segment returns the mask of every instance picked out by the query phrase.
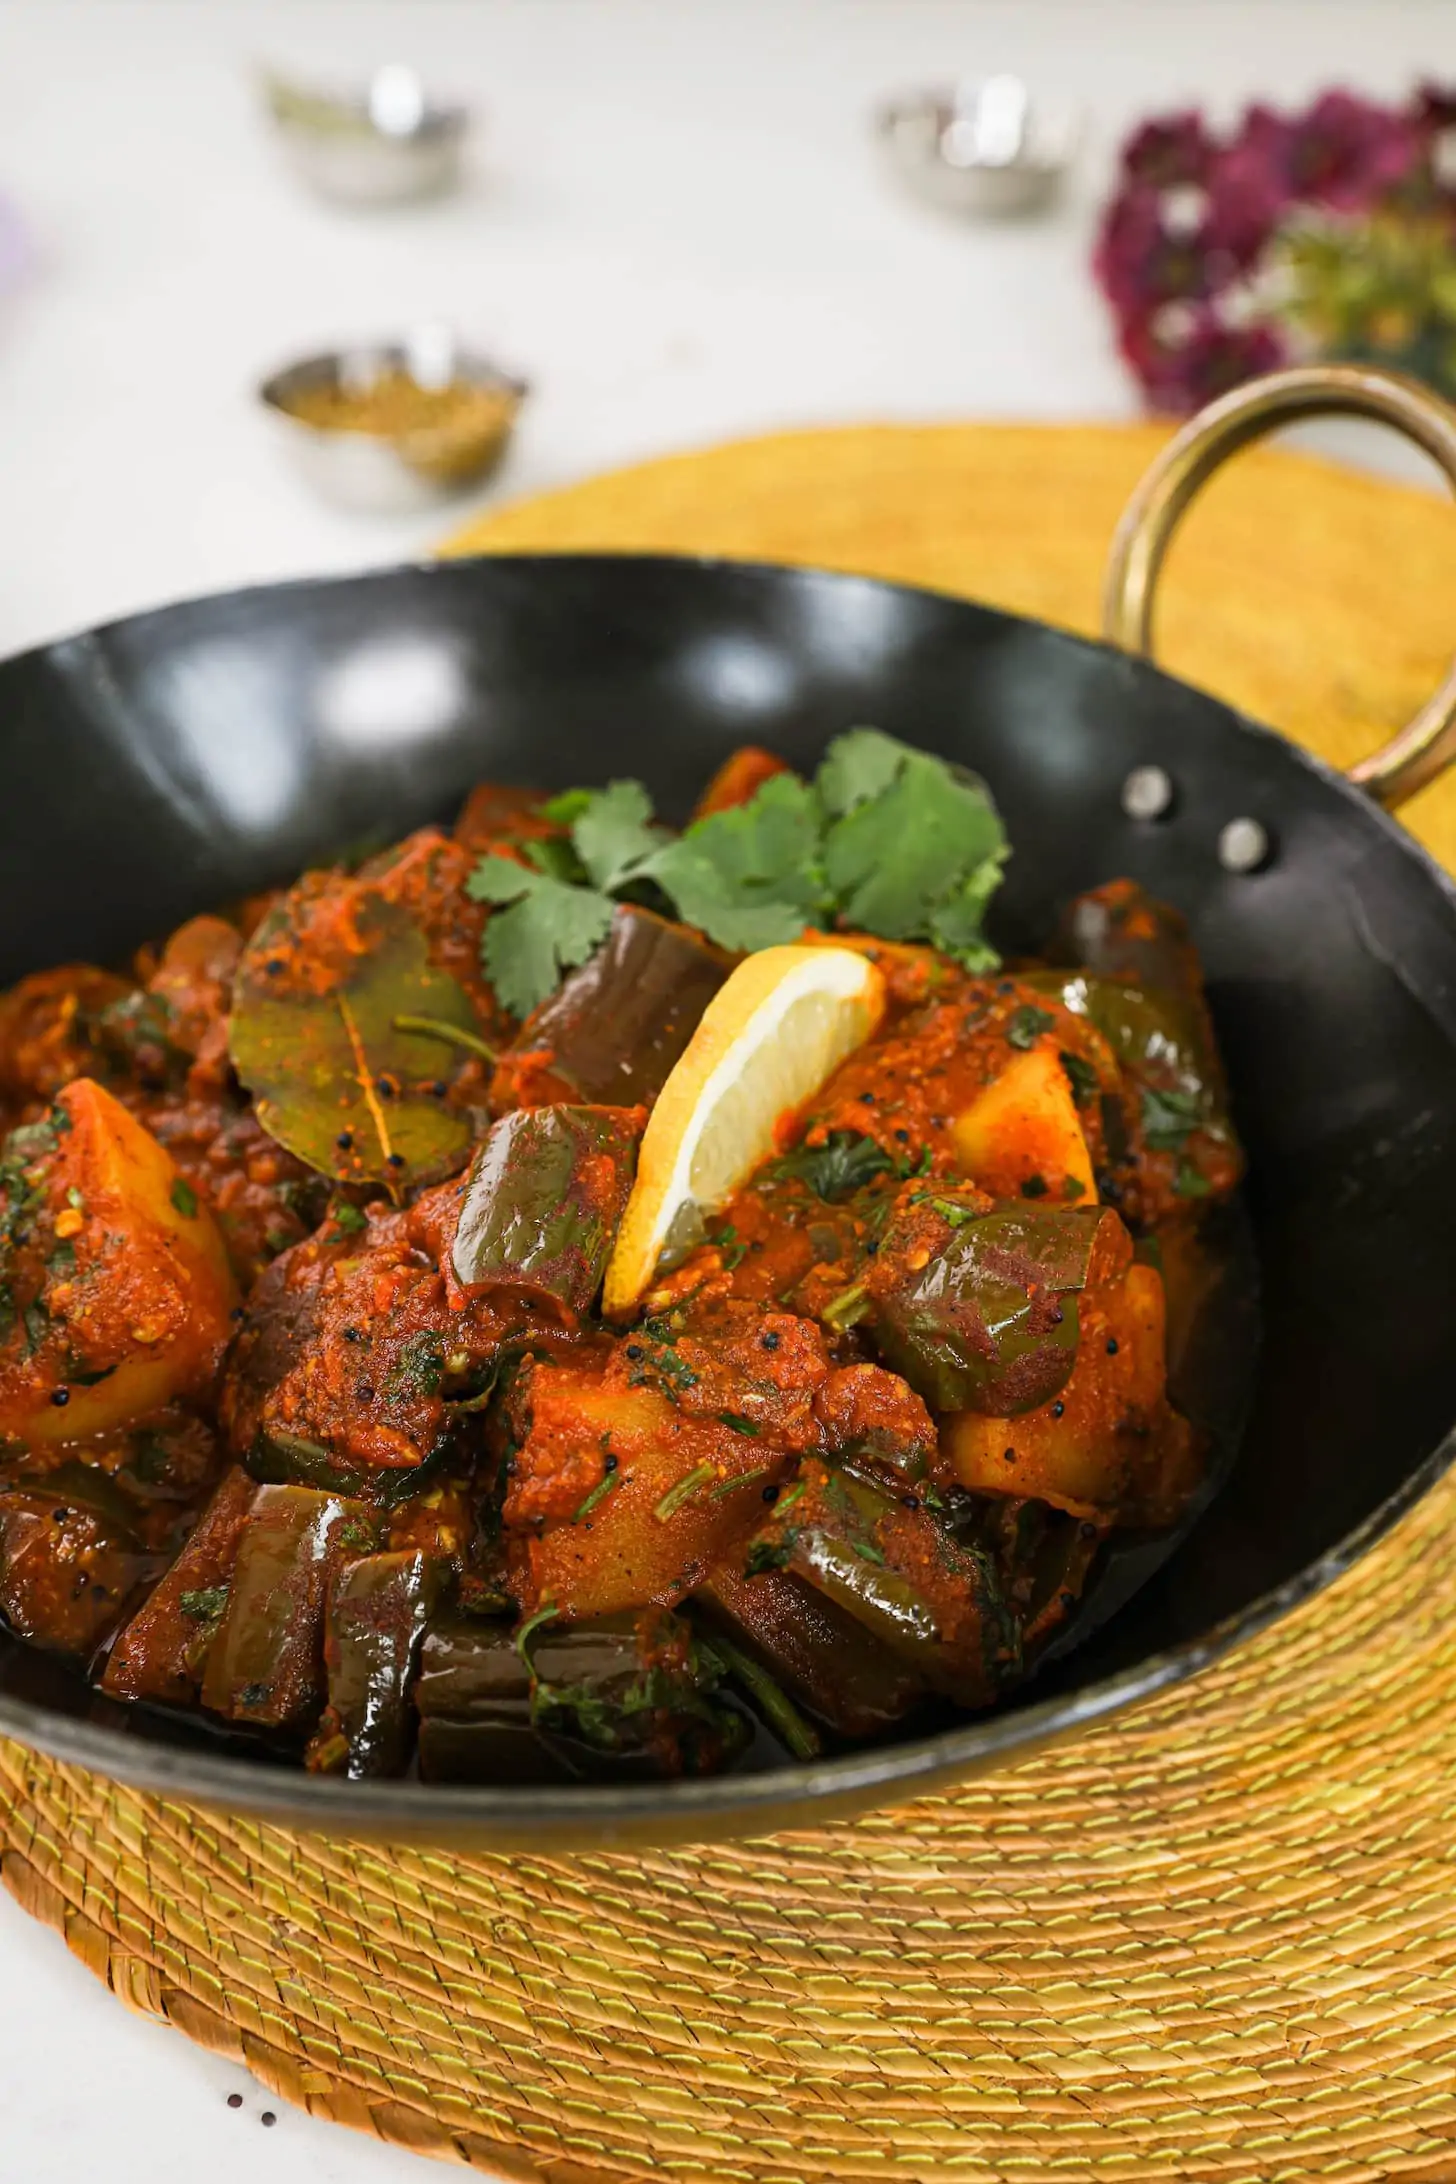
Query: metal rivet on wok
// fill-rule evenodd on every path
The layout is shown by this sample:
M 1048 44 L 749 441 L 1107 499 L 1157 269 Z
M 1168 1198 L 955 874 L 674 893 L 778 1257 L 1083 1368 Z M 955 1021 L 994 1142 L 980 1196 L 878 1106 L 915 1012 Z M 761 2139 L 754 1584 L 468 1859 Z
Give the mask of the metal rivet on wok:
M 1218 836 L 1218 858 L 1223 869 L 1231 873 L 1246 874 L 1256 871 L 1268 860 L 1271 848 L 1268 832 L 1258 820 L 1241 816 L 1227 823 Z
M 1121 794 L 1122 809 L 1130 817 L 1142 820 L 1152 820 L 1164 816 L 1170 809 L 1174 796 L 1173 784 L 1165 769 L 1155 765 L 1144 765 L 1132 769 L 1123 783 Z

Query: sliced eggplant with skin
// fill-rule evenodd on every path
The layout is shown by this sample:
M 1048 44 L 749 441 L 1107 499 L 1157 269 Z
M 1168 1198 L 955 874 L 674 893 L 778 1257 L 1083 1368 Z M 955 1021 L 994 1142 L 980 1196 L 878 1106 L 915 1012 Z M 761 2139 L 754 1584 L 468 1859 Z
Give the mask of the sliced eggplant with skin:
M 102 1681 L 104 1690 L 113 1697 L 165 1704 L 195 1704 L 199 1698 L 207 1657 L 227 1604 L 232 1577 L 245 1526 L 258 1489 L 244 1471 L 235 1467 L 225 1475 L 202 1513 L 184 1548 L 136 1615 L 124 1626 L 111 1650 Z
M 1108 1208 L 987 1204 L 975 1194 L 924 1190 L 910 1194 L 891 1223 L 864 1285 L 870 1302 L 869 1329 L 882 1356 L 938 1412 L 974 1410 L 998 1417 L 1014 1416 L 1050 1401 L 1071 1377 L 1078 1351 L 1077 1293 L 1115 1278 L 1131 1258 L 1131 1244 L 1117 1215 Z
M 422 1638 L 438 1599 L 443 1572 L 437 1560 L 419 1551 L 371 1555 L 341 1566 L 329 1587 L 324 1644 L 328 1702 L 305 1759 L 313 1771 L 341 1773 L 351 1780 L 396 1776 L 407 1766 L 414 1725 L 409 1701 Z
M 640 1108 L 545 1106 L 515 1110 L 494 1124 L 472 1164 L 451 1256 L 456 1279 L 469 1292 L 502 1287 L 527 1295 L 535 1306 L 575 1319 L 588 1310 L 598 1292 L 636 1171 L 637 1146 L 644 1118 Z
M 737 1564 L 725 1563 L 714 1570 L 692 1598 L 709 1620 L 710 1640 L 719 1627 L 766 1669 L 798 1705 L 843 1737 L 862 1738 L 880 1734 L 906 1717 L 927 1695 L 925 1679 L 828 1596 L 786 1569 L 767 1569 L 749 1578 Z
M 208 1657 L 202 1688 L 203 1706 L 228 1720 L 272 1729 L 297 1730 L 311 1725 L 324 1698 L 323 1628 L 330 1578 L 342 1562 L 369 1550 L 375 1540 L 374 1518 L 365 1504 L 300 1486 L 260 1486 L 237 1556 L 225 1611 Z
M 779 1496 L 772 1516 L 750 1542 L 744 1572 L 751 1579 L 766 1571 L 788 1571 L 823 1593 L 899 1657 L 932 1688 L 968 1708 L 988 1705 L 1019 1667 L 1019 1638 L 1015 1620 L 1002 1596 L 989 1556 L 958 1544 L 919 1501 L 896 1498 L 863 1476 L 809 1459 L 796 1481 Z
M 534 1622 L 513 1636 L 507 1628 L 454 1616 L 432 1627 L 425 1638 L 416 1702 L 421 1719 L 420 1764 L 427 1779 L 520 1779 L 523 1766 L 532 1767 L 531 1779 L 627 1774 L 670 1775 L 721 1762 L 743 1741 L 743 1720 L 714 1701 L 722 1667 L 681 1619 L 659 1609 L 579 1623 Z
M 532 1014 L 500 1060 L 492 1090 L 497 1106 L 571 1101 L 650 1106 L 689 1042 L 707 1005 L 727 977 L 735 959 L 690 930 L 633 904 L 616 909 L 607 937 L 596 953 Z

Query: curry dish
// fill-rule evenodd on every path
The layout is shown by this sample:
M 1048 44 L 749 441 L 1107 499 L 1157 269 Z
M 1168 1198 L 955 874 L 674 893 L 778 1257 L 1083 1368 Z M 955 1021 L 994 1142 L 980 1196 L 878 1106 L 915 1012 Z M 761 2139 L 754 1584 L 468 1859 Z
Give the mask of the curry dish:
M 554 797 L 482 786 L 454 824 L 308 873 L 292 888 L 191 921 L 121 971 L 72 964 L 28 976 L 0 1002 L 0 1615 L 15 1636 L 83 1664 L 101 1705 L 180 1709 L 245 1750 L 341 1775 L 526 1782 L 702 1772 L 802 1758 L 993 1706 L 1069 1636 L 1113 1543 L 1174 1529 L 1202 1490 L 1207 1439 L 1168 1399 L 1168 1296 L 1242 1169 L 1196 961 L 1179 915 L 1117 879 L 1070 902 L 1043 960 L 1001 963 L 979 924 L 1008 850 L 986 790 L 958 770 L 863 729 L 837 739 L 812 783 L 754 749 L 728 760 L 682 833 L 660 826 L 636 783 Z

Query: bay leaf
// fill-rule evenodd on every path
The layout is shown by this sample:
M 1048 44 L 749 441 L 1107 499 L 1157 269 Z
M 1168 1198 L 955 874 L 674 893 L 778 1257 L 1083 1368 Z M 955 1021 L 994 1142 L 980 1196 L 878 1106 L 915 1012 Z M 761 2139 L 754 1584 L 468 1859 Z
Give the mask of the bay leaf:
M 465 1164 L 474 1137 L 470 1117 L 446 1096 L 470 1054 L 444 1038 L 397 1027 L 399 1017 L 424 1018 L 480 1038 L 477 1016 L 461 984 L 431 964 L 424 935 L 407 910 L 351 882 L 344 946 L 312 949 L 319 911 L 316 885 L 285 897 L 265 918 L 242 955 L 228 1034 L 232 1062 L 268 1134 L 312 1167 L 341 1183 L 381 1183 L 398 1199 L 407 1187 L 441 1179 Z

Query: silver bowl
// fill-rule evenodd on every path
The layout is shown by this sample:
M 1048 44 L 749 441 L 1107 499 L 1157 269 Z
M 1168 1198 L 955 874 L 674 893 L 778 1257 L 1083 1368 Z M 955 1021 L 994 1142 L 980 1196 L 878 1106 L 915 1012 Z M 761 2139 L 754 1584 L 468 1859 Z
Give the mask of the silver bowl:
M 922 198 L 946 211 L 985 217 L 1017 216 L 1044 209 L 1055 197 L 1076 153 L 1080 131 L 1078 117 L 1070 108 L 1038 107 L 1019 78 L 1002 75 L 960 84 L 929 87 L 888 100 L 876 111 L 876 132 L 898 175 Z
M 401 514 L 430 508 L 478 485 L 500 462 L 528 387 L 487 361 L 458 348 L 444 330 L 426 327 L 402 342 L 365 345 L 315 354 L 276 371 L 261 384 L 257 394 L 297 469 L 324 498 L 351 510 Z M 360 429 L 299 415 L 298 401 L 322 390 L 361 394 L 388 373 L 402 373 L 430 391 L 461 385 L 495 397 L 473 416 L 394 431 Z
M 470 115 L 465 106 L 433 102 L 412 70 L 396 64 L 379 68 L 362 88 L 346 91 L 307 86 L 270 72 L 264 78 L 264 93 L 279 140 L 296 173 L 319 194 L 335 202 L 374 207 L 439 195 L 457 185 Z

